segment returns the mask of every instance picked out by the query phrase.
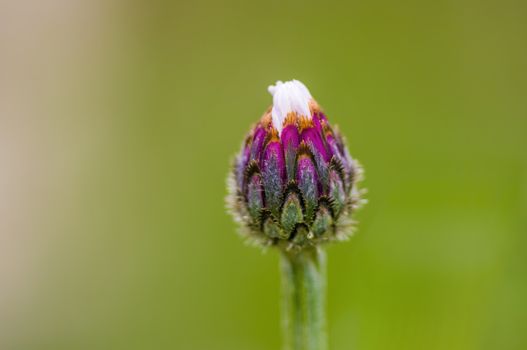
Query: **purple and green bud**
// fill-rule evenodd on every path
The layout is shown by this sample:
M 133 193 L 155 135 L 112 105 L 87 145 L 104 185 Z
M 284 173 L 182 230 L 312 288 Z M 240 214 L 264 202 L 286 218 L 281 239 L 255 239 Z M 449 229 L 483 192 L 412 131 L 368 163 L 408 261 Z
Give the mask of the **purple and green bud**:
M 273 95 L 273 107 L 266 112 L 247 137 L 234 163 L 233 170 L 229 178 L 229 205 L 246 236 L 259 244 L 276 246 L 286 249 L 298 249 L 348 237 L 351 232 L 350 216 L 360 201 L 356 184 L 362 172 L 357 162 L 349 155 L 343 137 L 335 130 L 303 84 L 297 81 L 282 83 L 268 88 Z

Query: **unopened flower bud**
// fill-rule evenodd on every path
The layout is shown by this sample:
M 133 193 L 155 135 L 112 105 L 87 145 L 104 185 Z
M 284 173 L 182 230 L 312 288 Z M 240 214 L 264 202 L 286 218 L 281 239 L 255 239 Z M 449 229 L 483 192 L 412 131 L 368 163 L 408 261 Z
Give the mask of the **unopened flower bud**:
M 348 237 L 351 229 L 350 215 L 360 202 L 356 184 L 360 179 L 362 170 L 357 161 L 350 156 L 342 136 L 332 127 L 324 114 L 305 86 L 296 80 L 283 83 L 279 81 L 268 89 L 273 96 L 273 106 L 269 108 L 246 138 L 234 163 L 233 169 L 229 176 L 229 190 L 228 203 L 245 236 L 253 241 L 263 245 L 272 245 L 287 249 L 298 249 Z

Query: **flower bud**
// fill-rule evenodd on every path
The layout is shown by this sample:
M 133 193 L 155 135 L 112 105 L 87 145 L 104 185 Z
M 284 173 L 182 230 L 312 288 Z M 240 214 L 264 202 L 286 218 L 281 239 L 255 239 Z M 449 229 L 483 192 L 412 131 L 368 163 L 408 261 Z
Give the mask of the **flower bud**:
M 348 237 L 350 233 L 350 213 L 361 203 L 356 183 L 361 179 L 362 170 L 356 161 L 349 155 L 343 137 L 332 126 L 308 90 L 301 82 L 294 80 L 268 87 L 273 97 L 273 105 L 263 116 L 246 138 L 241 150 L 235 160 L 232 172 L 229 176 L 229 188 L 228 205 L 246 237 L 259 244 L 277 246 L 284 249 L 299 249 Z

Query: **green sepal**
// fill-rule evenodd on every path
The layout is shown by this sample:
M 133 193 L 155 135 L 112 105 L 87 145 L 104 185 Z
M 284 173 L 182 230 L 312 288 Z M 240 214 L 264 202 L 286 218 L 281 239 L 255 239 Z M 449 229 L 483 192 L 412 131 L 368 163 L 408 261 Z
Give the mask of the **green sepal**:
M 288 237 L 287 236 L 281 228 L 279 224 L 271 217 L 269 217 L 264 221 L 263 230 L 264 232 L 267 237 L 272 238 L 280 238 L 285 239 Z
M 309 235 L 309 231 L 305 224 L 301 224 L 296 227 L 296 232 L 295 230 L 294 235 L 291 241 L 297 246 L 304 246 L 308 239 Z
M 261 211 L 263 207 L 263 191 L 262 184 L 261 175 L 255 172 L 251 177 L 247 185 L 247 206 L 250 216 L 256 221 L 260 219 Z
M 302 207 L 300 200 L 296 192 L 290 192 L 287 196 L 283 206 L 281 216 L 280 218 L 281 224 L 284 230 L 284 234 L 288 237 L 292 232 L 297 224 L 303 222 L 303 218 Z
M 319 237 L 325 234 L 332 227 L 333 221 L 330 210 L 325 206 L 321 205 L 318 210 L 311 228 L 312 231 L 315 236 Z
M 316 209 L 318 198 L 317 184 L 315 170 L 314 165 L 311 168 L 312 171 L 304 171 L 300 172 L 298 182 L 298 186 L 302 193 L 306 209 L 305 213 L 306 221 L 311 222 L 313 218 L 315 209 Z
M 317 172 L 314 160 L 313 155 L 306 144 L 302 143 L 299 148 L 296 167 L 297 177 L 297 184 L 302 194 L 305 206 L 305 220 L 308 224 L 312 222 L 316 208 L 318 204 L 318 195 Z M 301 161 L 304 165 L 302 168 Z
M 330 169 L 330 178 L 329 195 L 332 205 L 333 213 L 337 218 L 345 205 L 346 197 L 345 193 L 342 179 L 340 175 L 335 169 Z

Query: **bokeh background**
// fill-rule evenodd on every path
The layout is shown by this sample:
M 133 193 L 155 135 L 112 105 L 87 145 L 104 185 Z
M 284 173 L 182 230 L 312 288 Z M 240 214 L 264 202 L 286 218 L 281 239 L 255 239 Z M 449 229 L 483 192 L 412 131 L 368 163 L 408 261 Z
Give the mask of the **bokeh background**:
M 277 80 L 299 79 L 304 82 L 349 140 L 351 153 L 365 165 L 369 204 L 357 215 L 360 230 L 349 242 L 329 247 L 329 332 L 331 349 L 460 349 L 527 349 L 527 2 L 518 0 L 362 1 L 90 1 L 2 1 L 0 5 L 0 348 L 5 350 L 88 349 L 268 350 L 280 348 L 278 256 L 243 245 L 224 209 L 225 179 L 231 159 L 248 129 L 272 101 L 265 88 Z

